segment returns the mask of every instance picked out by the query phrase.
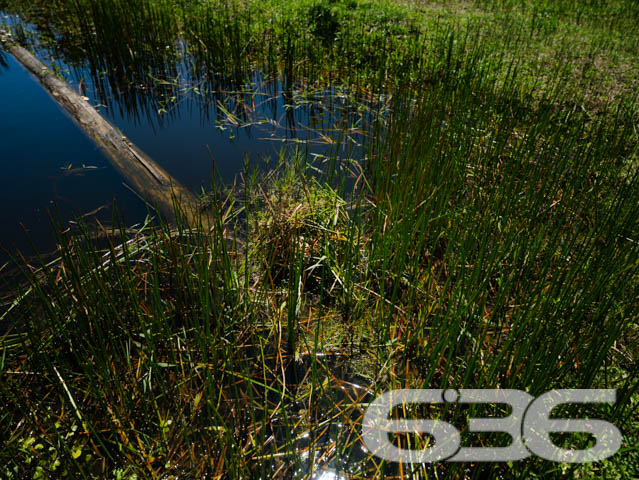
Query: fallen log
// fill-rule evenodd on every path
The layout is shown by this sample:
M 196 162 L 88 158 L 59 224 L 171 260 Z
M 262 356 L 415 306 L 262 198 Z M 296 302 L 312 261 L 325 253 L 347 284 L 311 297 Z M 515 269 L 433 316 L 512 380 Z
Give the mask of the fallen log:
M 123 135 L 101 115 L 94 107 L 27 50 L 13 42 L 9 33 L 0 29 L 0 40 L 5 50 L 9 53 L 29 72 L 34 75 L 55 101 L 67 111 L 72 118 L 91 139 L 102 148 L 112 164 L 143 199 L 152 206 L 157 208 L 170 219 L 175 219 L 175 205 L 180 207 L 184 215 L 191 219 L 197 208 L 197 198 Z

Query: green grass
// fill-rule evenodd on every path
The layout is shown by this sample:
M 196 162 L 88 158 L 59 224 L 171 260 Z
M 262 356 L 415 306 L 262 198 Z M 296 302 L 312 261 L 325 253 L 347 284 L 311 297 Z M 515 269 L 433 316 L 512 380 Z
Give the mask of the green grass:
M 6 440 L 0 454 L 4 476 L 92 478 L 308 478 L 327 466 L 353 478 L 631 478 L 637 474 L 637 321 L 639 290 L 639 191 L 637 163 L 636 40 L 636 6 L 631 2 L 455 2 L 448 4 L 385 2 L 179 2 L 140 0 L 126 5 L 118 0 L 60 2 L 58 15 L 44 8 L 31 13 L 68 39 L 58 54 L 107 69 L 141 80 L 149 69 L 156 81 L 171 78 L 178 52 L 160 48 L 181 35 L 191 50 L 185 58 L 194 80 L 215 73 L 220 84 L 238 87 L 257 68 L 309 90 L 320 85 L 341 85 L 361 102 L 381 91 L 365 129 L 364 158 L 358 165 L 342 160 L 335 154 L 311 163 L 302 152 L 282 152 L 278 166 L 268 173 L 245 171 L 231 190 L 215 185 L 206 219 L 210 231 L 179 219 L 176 226 L 155 220 L 138 229 L 59 226 L 59 259 L 23 265 L 24 283 L 7 315 L 18 324 L 1 342 L 0 424 Z M 391 388 L 497 388 L 522 388 L 534 396 L 553 388 L 618 388 L 617 405 L 592 411 L 617 425 L 626 434 L 624 450 L 608 461 L 578 466 L 558 465 L 535 458 L 512 464 L 431 464 L 412 470 L 361 454 L 361 414 L 375 395 Z M 464 426 L 467 412 L 441 412 Z M 623 62 L 630 62 L 629 77 L 618 74 Z M 581 62 L 592 51 L 592 66 Z
M 503 81 L 516 68 L 521 96 L 533 92 L 537 98 L 543 93 L 565 98 L 590 111 L 597 111 L 612 100 L 636 92 L 639 75 L 637 64 L 639 10 L 634 2 L 620 0 L 605 2 L 456 1 L 443 3 L 371 0 L 367 1 L 271 0 L 263 2 L 148 0 L 80 0 L 51 2 L 6 0 L 8 10 L 25 15 L 38 29 L 37 43 L 52 46 L 55 58 L 72 63 L 88 63 L 95 74 L 107 70 L 112 87 L 132 83 L 153 87 L 147 73 L 160 80 L 175 76 L 176 39 L 181 38 L 188 48 L 195 77 L 214 72 L 218 78 L 232 79 L 241 86 L 248 72 L 256 68 L 270 73 L 282 70 L 292 82 L 342 83 L 387 91 L 397 84 L 414 86 L 440 80 L 450 68 L 458 76 L 469 63 L 480 62 L 480 66 Z

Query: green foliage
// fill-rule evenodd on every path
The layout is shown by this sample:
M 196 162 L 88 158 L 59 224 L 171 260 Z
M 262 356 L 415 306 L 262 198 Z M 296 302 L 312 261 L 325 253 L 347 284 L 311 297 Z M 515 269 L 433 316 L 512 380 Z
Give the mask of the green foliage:
M 340 24 L 336 15 L 330 7 L 322 3 L 318 3 L 310 7 L 306 13 L 310 21 L 310 30 L 313 35 L 325 41 L 330 41 L 334 40 L 340 28 Z
M 6 476 L 68 475 L 81 478 L 308 477 L 329 466 L 353 478 L 550 478 L 633 477 L 637 453 L 637 319 L 639 291 L 639 184 L 635 66 L 622 75 L 615 69 L 637 56 L 636 32 L 637 8 L 632 2 L 510 1 L 404 5 L 383 1 L 287 2 L 77 0 L 59 5 L 59 15 L 40 5 L 40 21 L 53 31 L 63 31 L 82 54 L 75 57 L 109 73 L 113 90 L 121 80 L 140 82 L 152 98 L 157 92 L 180 96 L 176 74 L 178 61 L 193 68 L 188 89 L 208 78 L 210 90 L 231 86 L 251 100 L 248 74 L 260 68 L 308 102 L 316 86 L 331 87 L 371 118 L 355 117 L 364 137 L 362 161 L 353 166 L 336 148 L 320 161 L 283 151 L 277 169 L 265 175 L 245 171 L 237 188 L 223 198 L 215 185 L 200 224 L 150 222 L 137 230 L 58 226 L 59 260 L 23 266 L 24 288 L 7 313 L 18 323 L 1 341 L 0 426 L 9 439 L 0 455 Z M 359 423 L 363 409 L 377 392 L 398 388 L 518 388 L 535 395 L 552 388 L 617 388 L 618 404 L 594 412 L 619 426 L 626 434 L 624 450 L 608 461 L 582 466 L 557 465 L 537 459 L 512 464 L 430 465 L 411 472 L 360 454 Z M 456 421 L 465 424 L 464 412 L 453 412 Z

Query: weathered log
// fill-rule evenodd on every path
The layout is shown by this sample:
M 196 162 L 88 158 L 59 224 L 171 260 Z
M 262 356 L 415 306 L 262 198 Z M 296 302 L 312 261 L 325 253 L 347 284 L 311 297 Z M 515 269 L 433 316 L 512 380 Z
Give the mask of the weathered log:
M 65 82 L 61 80 L 39 60 L 24 48 L 14 43 L 7 32 L 0 29 L 0 41 L 4 47 L 24 68 L 35 76 L 57 103 L 61 105 L 71 116 L 74 121 L 102 148 L 113 165 L 144 200 L 170 218 L 175 218 L 175 204 L 179 205 L 188 218 L 196 210 L 197 202 L 195 196 L 131 142 L 103 117 L 96 109 Z

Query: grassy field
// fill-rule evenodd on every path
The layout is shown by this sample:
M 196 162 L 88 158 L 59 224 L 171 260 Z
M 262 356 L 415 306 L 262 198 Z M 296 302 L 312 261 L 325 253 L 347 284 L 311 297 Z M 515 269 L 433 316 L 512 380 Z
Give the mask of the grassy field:
M 315 88 L 331 86 L 350 96 L 355 115 L 354 125 L 364 137 L 361 160 L 344 159 L 338 135 L 333 154 L 311 161 L 303 151 L 283 151 L 271 172 L 245 170 L 233 187 L 214 183 L 203 217 L 211 228 L 153 219 L 135 230 L 113 220 L 111 227 L 57 223 L 57 255 L 23 262 L 16 293 L 3 301 L 2 321 L 14 325 L 0 340 L 1 475 L 8 478 L 490 478 L 633 478 L 639 474 L 639 376 L 639 213 L 638 142 L 639 6 L 633 1 L 354 1 L 292 1 L 80 0 L 41 2 L 7 0 L 0 7 L 37 26 L 32 31 L 11 23 L 14 39 L 67 63 L 83 66 L 121 96 L 152 92 L 175 79 L 180 65 L 188 65 L 187 86 L 207 84 L 205 91 L 232 88 L 249 95 L 246 78 L 256 70 L 280 79 L 301 97 Z M 595 407 L 589 412 L 616 424 L 624 433 L 623 450 L 607 461 L 581 465 L 552 463 L 536 458 L 510 463 L 400 465 L 386 463 L 362 450 L 360 420 L 369 401 L 391 388 L 499 388 L 524 389 L 534 396 L 554 388 L 617 388 L 616 405 Z M 452 407 L 432 412 L 463 428 L 475 410 Z M 470 446 L 509 444 L 508 437 L 470 435 Z M 556 438 L 561 445 L 585 447 L 592 437 Z M 428 437 L 403 437 L 415 447 L 427 445 Z M 492 415 L 508 413 L 495 404 Z

